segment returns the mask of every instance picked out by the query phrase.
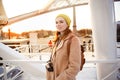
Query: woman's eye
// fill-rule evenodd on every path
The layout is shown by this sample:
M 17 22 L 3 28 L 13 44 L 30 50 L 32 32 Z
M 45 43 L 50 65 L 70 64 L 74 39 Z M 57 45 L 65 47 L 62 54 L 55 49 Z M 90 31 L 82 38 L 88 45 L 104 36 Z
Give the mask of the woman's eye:
M 61 23 L 65 23 L 62 21 L 58 21 L 60 22 L 56 22 L 56 24 Z
M 56 23 L 57 24 L 58 24 L 57 20 Z
M 60 21 L 60 23 L 63 23 L 63 21 Z

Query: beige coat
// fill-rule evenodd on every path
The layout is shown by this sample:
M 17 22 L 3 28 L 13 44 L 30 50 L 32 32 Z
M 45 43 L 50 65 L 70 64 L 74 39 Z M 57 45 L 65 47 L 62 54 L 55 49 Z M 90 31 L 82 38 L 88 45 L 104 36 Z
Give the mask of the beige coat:
M 80 65 L 81 61 L 80 60 L 81 56 L 80 53 L 81 55 L 80 43 L 79 38 L 74 35 L 73 33 L 69 33 L 69 34 L 65 39 L 61 41 L 59 45 L 58 45 L 56 49 L 53 49 L 53 54 L 52 59 L 54 70 L 54 72 L 48 72 L 47 70 L 47 80 L 76 80 L 75 78 L 78 73 L 80 70 Z M 71 36 L 73 36 L 71 40 L 70 51 L 67 50 L 67 48 L 68 42 Z M 71 53 L 68 53 L 69 52 Z

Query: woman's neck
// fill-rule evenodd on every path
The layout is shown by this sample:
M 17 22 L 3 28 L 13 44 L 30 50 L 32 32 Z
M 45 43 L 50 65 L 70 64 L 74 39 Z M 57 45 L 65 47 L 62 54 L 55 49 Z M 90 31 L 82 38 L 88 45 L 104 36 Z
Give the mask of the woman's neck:
M 72 31 L 69 29 L 67 29 L 63 31 L 61 33 L 60 31 L 59 38 L 60 39 L 62 39 L 66 37 L 69 33 L 70 32 Z

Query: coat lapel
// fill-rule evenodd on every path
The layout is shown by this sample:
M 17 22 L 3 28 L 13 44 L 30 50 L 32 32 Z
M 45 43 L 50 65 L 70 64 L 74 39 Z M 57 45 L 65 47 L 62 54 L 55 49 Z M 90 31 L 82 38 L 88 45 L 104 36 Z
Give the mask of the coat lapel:
M 74 36 L 70 34 L 64 39 L 62 40 L 61 41 L 56 48 L 56 51 L 62 47 L 65 41 L 69 39 L 71 36 Z
M 56 51 L 62 47 L 64 42 L 63 39 L 58 45 L 58 47 L 56 43 L 55 45 L 52 52 L 52 58 L 56 53 Z
M 60 40 L 62 41 L 58 44 L 58 47 L 56 43 L 55 45 L 52 52 L 53 54 L 51 55 L 54 55 L 57 50 L 58 50 L 63 46 L 64 42 L 72 36 L 74 35 L 69 34 L 64 40 Z
M 58 45 L 56 49 L 56 51 L 59 49 L 63 46 L 64 40 L 61 40 L 61 41 Z

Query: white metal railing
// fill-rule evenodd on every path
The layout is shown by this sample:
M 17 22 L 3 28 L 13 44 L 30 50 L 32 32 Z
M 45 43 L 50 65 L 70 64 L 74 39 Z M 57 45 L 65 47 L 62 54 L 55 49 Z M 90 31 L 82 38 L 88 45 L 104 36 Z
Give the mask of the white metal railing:
M 116 68 L 110 73 L 101 80 L 107 80 L 107 78 L 108 78 L 114 74 L 116 72 L 117 72 L 120 67 L 120 62 L 119 62 Z M 116 77 L 117 77 L 117 76 L 116 75 Z
M 19 51 L 21 53 L 38 53 L 42 51 L 46 52 L 47 50 L 49 53 L 50 49 L 50 46 L 49 48 L 48 44 L 36 44 L 32 45 L 7 45 L 11 47 L 12 46 L 16 46 L 15 50 Z
M 13 64 L 17 63 L 17 64 L 25 62 L 36 63 L 42 64 L 47 62 L 46 61 L 36 60 L 0 60 L 0 63 L 3 63 L 4 64 L 4 68 L 5 66 L 5 64 L 11 63 L 15 63 Z M 118 63 L 120 66 L 119 62 L 120 64 L 120 59 L 115 59 L 117 60 L 86 60 L 86 63 L 98 63 L 96 64 L 101 63 Z M 103 80 L 105 80 L 113 74 L 118 70 L 119 66 L 115 69 L 109 74 L 102 79 Z M 6 68 L 5 67 L 4 69 L 4 74 L 6 74 Z M 7 80 L 7 76 L 6 75 L 4 76 L 5 80 Z
M 120 65 L 120 59 L 114 59 L 113 60 L 111 59 L 111 60 L 104 60 L 104 59 L 102 60 L 100 59 L 101 60 L 93 59 L 93 60 L 86 60 L 86 63 L 97 63 L 97 64 L 100 64 L 100 63 L 117 63 L 118 64 L 118 67 L 116 67 L 116 69 L 113 70 L 112 72 L 103 78 L 102 80 L 105 80 L 117 71 Z M 3 63 L 4 64 L 4 74 L 6 74 L 6 69 L 5 66 L 6 64 L 8 64 L 8 63 L 16 63 L 19 64 L 19 63 L 23 63 L 23 62 L 38 63 L 40 64 L 46 63 L 46 61 L 42 61 L 42 60 L 0 60 L 0 63 Z M 21 46 L 21 45 L 14 45 L 14 46 L 20 46 L 18 47 L 18 50 L 21 50 L 22 47 L 24 53 L 21 53 L 28 56 L 30 55 L 30 56 L 39 55 L 40 56 L 44 55 L 40 53 L 32 53 L 28 51 L 30 48 L 33 48 L 32 45 L 23 45 Z M 37 50 L 41 50 L 42 48 L 48 47 L 48 45 L 47 44 L 43 44 L 43 45 L 37 45 L 38 47 Z M 7 76 L 6 75 L 4 76 L 5 80 L 7 80 Z M 9 45 L 9 46 L 13 46 L 13 45 Z M 25 51 L 27 50 L 27 52 L 24 52 Z M 51 50 L 48 50 L 48 52 Z M 43 45 L 45 46 L 43 47 Z M 28 48 L 25 47 L 28 47 Z M 25 50 L 25 49 L 27 49 Z M 24 48 L 25 48 L 25 49 Z

